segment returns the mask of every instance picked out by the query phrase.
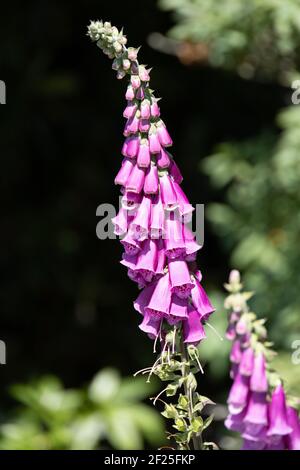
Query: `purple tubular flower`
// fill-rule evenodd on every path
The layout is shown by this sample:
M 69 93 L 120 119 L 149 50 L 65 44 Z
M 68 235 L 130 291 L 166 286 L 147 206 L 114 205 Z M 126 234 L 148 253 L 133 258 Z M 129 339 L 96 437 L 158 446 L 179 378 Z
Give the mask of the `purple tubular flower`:
M 122 150 L 122 155 L 131 158 L 133 158 L 137 156 L 139 147 L 139 138 L 136 136 L 126 137 Z
M 156 154 L 160 152 L 161 148 L 161 147 L 158 135 L 156 129 L 156 128 L 153 124 L 150 128 L 148 136 L 149 141 L 150 151 L 152 154 Z
M 142 139 L 140 143 L 140 144 L 137 157 L 137 163 L 140 168 L 148 168 L 150 164 L 150 155 L 149 144 L 147 139 Z
M 169 311 L 169 313 L 166 317 L 166 319 L 171 325 L 188 318 L 188 307 L 187 300 L 179 297 L 175 295 L 173 295 Z
M 234 364 L 240 364 L 240 363 L 242 356 L 241 346 L 239 341 L 238 340 L 233 343 L 230 354 L 230 361 Z
M 171 330 L 168 325 L 175 325 L 174 334 L 178 332 L 186 343 L 198 344 L 205 336 L 203 323 L 214 310 L 205 292 L 200 284 L 201 275 L 197 274 L 196 255 L 200 247 L 193 234 L 186 225 L 194 209 L 180 186 L 183 178 L 172 156 L 166 149 L 173 144 L 165 123 L 160 119 L 160 110 L 158 102 L 149 86 L 150 70 L 137 60 L 138 49 L 125 46 L 126 40 L 122 33 L 108 23 L 92 22 L 89 28 L 89 35 L 108 56 L 113 59 L 113 68 L 117 73 L 117 78 L 121 79 L 127 76 L 130 80 L 125 95 L 127 102 L 123 115 L 127 119 L 124 130 L 125 139 L 122 149 L 123 160 L 122 165 L 115 178 L 115 184 L 121 185 L 121 210 L 112 220 L 115 234 L 122 236 L 121 243 L 124 249 L 121 262 L 127 269 L 128 276 L 142 289 L 133 306 L 143 317 L 143 322 L 138 326 L 152 338 L 163 340 Z M 175 355 L 177 345 L 174 335 L 173 351 Z M 169 347 L 169 339 L 162 345 Z
M 158 155 L 157 156 L 157 164 L 160 169 L 166 169 L 170 167 L 171 161 L 170 157 L 167 151 L 162 147 Z
M 261 450 L 265 449 L 266 445 L 265 441 L 259 442 L 251 440 L 244 439 L 243 444 L 243 446 L 241 450 Z
M 172 160 L 172 164 L 170 170 L 170 174 L 177 183 L 180 184 L 182 183 L 183 179 L 182 175 L 177 165 L 174 160 Z
M 171 302 L 171 292 L 169 278 L 169 274 L 167 273 L 158 280 L 150 301 L 148 305 L 144 310 L 147 314 L 156 318 L 161 318 L 168 315 Z
M 268 436 L 281 436 L 289 434 L 294 430 L 291 427 L 288 423 L 286 405 L 285 397 L 285 393 L 283 388 L 280 383 L 273 392 L 271 402 L 269 406 L 269 418 L 270 422 L 269 427 L 267 433 Z
M 130 233 L 126 233 L 126 234 L 122 240 L 121 239 L 121 244 L 123 245 L 126 254 L 134 256 L 135 255 L 139 252 L 141 248 L 139 243 L 134 239 Z
M 150 338 L 151 339 L 155 339 L 159 334 L 161 326 L 161 319 L 157 317 L 151 316 L 147 311 L 144 316 L 143 320 L 139 327 L 143 332 L 147 333 Z
M 160 116 L 160 109 L 155 98 L 152 98 L 151 107 L 150 105 L 151 111 L 151 116 L 155 118 Z
M 117 175 L 116 176 L 114 181 L 116 185 L 118 185 L 125 186 L 128 179 L 134 166 L 134 162 L 131 159 L 125 158 L 122 163 L 122 165 Z
M 151 220 L 150 224 L 150 228 L 151 238 L 161 238 L 164 232 L 165 219 L 163 205 L 160 196 L 158 196 L 154 202 L 152 206 Z
M 253 370 L 250 381 L 250 387 L 251 391 L 258 392 L 267 392 L 268 390 L 268 383 L 266 374 L 265 359 L 263 353 L 258 353 L 260 354 L 256 355 L 254 359 Z
M 140 314 L 144 315 L 144 311 L 145 307 L 149 304 L 151 298 L 156 284 L 152 283 L 143 289 L 138 296 L 133 305 L 134 305 L 135 310 L 139 312 Z
M 145 175 L 145 171 L 143 168 L 139 168 L 138 165 L 135 165 L 126 183 L 126 191 L 137 193 L 141 193 L 142 190 L 144 185 Z
M 235 327 L 234 324 L 230 323 L 227 328 L 226 333 L 225 335 L 228 340 L 233 341 L 235 339 L 236 335 Z
M 162 239 L 158 239 L 160 240 L 157 240 L 157 246 L 158 250 L 157 257 L 156 276 L 158 278 L 162 275 L 164 274 L 164 269 L 166 265 L 166 257 L 165 253 L 164 246 Z
M 191 278 L 188 267 L 185 261 L 180 259 L 169 259 L 168 264 L 170 278 L 171 288 L 172 293 L 176 294 L 180 298 L 184 299 L 188 298 L 194 285 L 191 280 Z
M 168 174 L 165 174 L 161 176 L 159 180 L 161 193 L 162 201 L 166 210 L 174 210 L 178 206 L 176 193 L 175 193 L 171 179 Z
M 145 96 L 144 92 L 144 88 L 142 86 L 138 88 L 136 92 L 136 98 L 139 100 L 143 100 Z
M 159 183 L 158 172 L 157 167 L 153 164 L 151 164 L 146 174 L 144 184 L 144 193 L 149 195 L 150 194 L 157 194 L 158 192 Z
M 300 422 L 297 410 L 292 407 L 288 406 L 286 412 L 287 410 L 287 415 L 288 425 L 292 428 L 292 432 L 286 437 L 287 441 L 287 445 L 289 450 L 300 450 Z
M 132 101 L 128 101 L 127 105 L 123 113 L 123 117 L 127 118 L 128 119 L 132 118 L 135 114 L 137 110 L 137 104 Z
M 229 414 L 226 419 L 224 423 L 226 428 L 230 430 L 242 433 L 244 431 L 245 427 L 244 419 L 246 413 L 246 409 L 244 409 L 241 413 L 235 414 Z
M 180 215 L 184 216 L 188 216 L 189 215 L 194 211 L 194 207 L 189 203 L 189 201 L 184 192 L 176 181 L 172 182 L 173 189 L 175 192 L 178 204 L 179 211 Z
M 152 206 L 150 197 L 144 196 L 140 205 L 137 211 L 136 215 L 131 224 L 130 228 L 134 238 L 137 240 L 142 241 L 147 238 L 151 217 L 151 206 Z
M 121 207 L 116 217 L 112 218 L 112 222 L 114 226 L 114 233 L 119 236 L 125 234 L 127 231 L 130 221 L 130 217 L 128 214 L 128 212 Z
M 200 319 L 205 321 L 214 311 L 215 310 L 210 301 L 205 291 L 199 282 L 197 278 L 196 279 L 195 277 L 193 286 L 191 291 L 191 295 L 192 301 L 194 306 L 198 312 Z
M 133 87 L 130 85 L 128 85 L 127 90 L 125 96 L 126 100 L 129 101 L 133 100 L 135 96 L 135 93 Z
M 122 198 L 121 203 L 122 201 L 122 207 L 128 211 L 129 211 L 131 215 L 137 208 L 141 201 L 141 194 L 134 193 L 129 191 L 125 191 Z
M 153 278 L 156 273 L 157 264 L 158 260 L 158 253 L 157 242 L 156 240 L 146 239 L 143 244 L 142 248 L 138 255 L 136 265 L 135 263 L 134 271 L 142 277 L 146 283 L 151 282 Z
M 141 112 L 141 118 L 144 119 L 150 119 L 151 115 L 150 103 L 149 100 L 143 100 L 141 104 L 140 110 Z
M 251 392 L 246 415 L 245 416 L 245 422 L 247 423 L 248 433 L 251 425 L 251 434 L 257 434 L 265 426 L 267 426 L 268 422 L 268 405 L 266 397 L 266 393 Z
M 139 130 L 141 133 L 145 133 L 149 130 L 150 126 L 150 121 L 147 119 L 140 119 L 139 124 Z
M 247 404 L 249 392 L 249 378 L 241 375 L 240 373 L 237 373 L 230 391 L 228 401 L 229 406 L 229 410 L 231 414 L 238 414 L 244 409 Z
M 170 214 L 170 217 L 165 218 L 165 234 L 164 241 L 165 245 L 166 255 L 169 259 L 174 259 L 180 256 L 185 254 L 185 243 L 183 237 L 183 230 L 182 225 L 175 217 L 174 219 L 174 214 Z
M 254 353 L 253 348 L 249 347 L 243 351 L 241 359 L 240 364 L 239 370 L 240 374 L 247 376 L 251 376 L 253 370 L 254 362 Z
M 183 321 L 183 330 L 184 342 L 187 343 L 197 344 L 206 337 L 205 331 L 201 322 L 199 314 L 190 304 L 188 307 L 188 318 Z
M 139 128 L 139 116 L 137 111 L 132 117 L 128 119 L 125 125 L 124 134 L 125 136 L 129 136 L 131 134 L 135 134 L 138 132 Z
M 172 146 L 173 143 L 171 138 L 168 132 L 164 123 L 161 120 L 156 124 L 157 128 L 157 132 L 161 145 L 165 147 Z
M 185 246 L 186 258 L 187 261 L 194 261 L 196 258 L 197 251 L 201 249 L 201 246 L 196 242 L 194 237 L 192 233 L 188 227 L 184 224 L 182 225 L 183 229 L 183 233 Z
M 137 75 L 131 75 L 131 85 L 134 90 L 136 90 L 140 87 L 141 83 L 140 77 Z

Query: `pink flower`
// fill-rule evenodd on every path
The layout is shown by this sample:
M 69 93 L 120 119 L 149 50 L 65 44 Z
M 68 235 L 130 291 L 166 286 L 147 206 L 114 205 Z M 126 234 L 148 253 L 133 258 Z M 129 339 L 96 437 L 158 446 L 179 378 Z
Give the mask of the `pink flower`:
M 248 347 L 243 351 L 241 359 L 240 364 L 239 370 L 240 374 L 247 376 L 251 376 L 252 374 L 254 363 L 254 352 L 252 348 Z
M 125 158 L 122 163 L 122 165 L 117 175 L 116 176 L 114 181 L 116 185 L 118 185 L 125 186 L 134 166 L 134 162 L 131 159 Z
M 154 117 L 159 117 L 160 115 L 160 109 L 157 103 L 158 101 L 154 98 L 152 98 L 151 107 L 151 116 Z
M 271 402 L 269 406 L 269 410 L 270 422 L 269 427 L 267 433 L 268 436 L 280 436 L 290 434 L 293 430 L 288 423 L 284 389 L 280 383 L 273 392 Z
M 157 132 L 161 145 L 165 147 L 172 146 L 173 143 L 171 138 L 167 130 L 165 125 L 164 125 L 163 121 L 160 120 L 156 125 L 157 129 Z
M 150 104 L 149 100 L 146 99 L 142 101 L 140 109 L 141 114 L 141 118 L 144 119 L 150 119 L 151 113 Z
M 194 281 L 193 287 L 191 291 L 191 296 L 193 304 L 197 311 L 200 316 L 201 320 L 206 320 L 210 314 L 214 312 L 214 308 L 210 302 L 210 301 L 207 295 L 197 278 L 195 278 Z
M 230 361 L 235 364 L 240 364 L 241 359 L 242 357 L 242 353 L 241 348 L 240 341 L 236 340 L 238 341 L 234 341 L 234 342 L 231 349 L 230 356 Z
M 187 343 L 197 344 L 206 337 L 206 335 L 202 324 L 201 323 L 199 314 L 193 307 L 189 305 L 188 308 L 188 318 L 183 321 L 183 328 L 184 342 Z
M 127 157 L 132 158 L 137 156 L 139 147 L 139 138 L 136 136 L 126 137 L 122 150 L 122 154 Z
M 165 169 L 169 167 L 171 163 L 171 160 L 169 155 L 167 151 L 162 147 L 158 155 L 157 156 L 157 164 L 160 169 Z
M 128 119 L 133 117 L 135 114 L 137 110 L 137 104 L 136 104 L 132 101 L 128 101 L 127 105 L 123 113 L 123 116 Z
M 135 165 L 127 181 L 125 186 L 127 191 L 133 192 L 136 193 L 141 193 L 142 190 L 144 185 L 145 175 L 145 170 L 141 168 L 138 167 L 138 165 Z
M 286 438 L 287 439 L 287 443 L 289 450 L 300 450 L 300 422 L 298 412 L 292 407 L 288 406 L 286 411 L 287 413 L 287 417 L 288 425 L 291 427 L 292 431 Z
M 137 240 L 142 241 L 147 238 L 151 217 L 151 206 L 152 206 L 150 197 L 144 196 L 140 205 L 137 210 L 136 215 L 131 224 L 130 228 L 134 238 Z
M 164 229 L 165 221 L 164 210 L 162 202 L 160 196 L 158 196 L 154 201 L 152 207 L 152 212 L 151 217 L 150 228 L 151 238 L 161 238 L 165 231 Z
M 249 391 L 249 378 L 241 375 L 242 374 L 237 373 L 230 391 L 228 401 L 229 406 L 229 410 L 231 414 L 237 414 L 241 412 L 247 404 Z
M 150 155 L 149 144 L 147 139 L 142 139 L 140 143 L 139 149 L 137 157 L 137 163 L 140 168 L 148 168 L 150 164 Z
M 263 353 L 260 353 L 255 356 L 253 370 L 250 381 L 250 388 L 252 391 L 259 392 L 267 392 L 268 390 L 268 385 L 265 367 L 265 359 Z
M 174 190 L 173 186 L 172 181 L 168 174 L 164 174 L 159 178 L 162 201 L 165 209 L 169 210 L 173 210 L 178 206 L 176 193 Z
M 176 294 L 180 298 L 184 299 L 188 298 L 195 284 L 192 283 L 188 267 L 185 261 L 180 259 L 169 259 L 168 264 L 170 279 L 171 289 L 172 293 Z
M 161 318 L 168 315 L 171 302 L 171 292 L 169 278 L 169 274 L 167 273 L 158 280 L 157 282 L 149 304 L 145 307 L 144 312 L 155 318 Z
M 160 152 L 161 148 L 161 147 L 159 139 L 155 125 L 151 125 L 148 136 L 149 142 L 150 150 L 152 154 L 156 154 Z
M 147 194 L 156 194 L 158 193 L 159 183 L 158 173 L 156 165 L 152 164 L 150 164 L 149 168 L 146 174 L 144 184 L 144 193 Z

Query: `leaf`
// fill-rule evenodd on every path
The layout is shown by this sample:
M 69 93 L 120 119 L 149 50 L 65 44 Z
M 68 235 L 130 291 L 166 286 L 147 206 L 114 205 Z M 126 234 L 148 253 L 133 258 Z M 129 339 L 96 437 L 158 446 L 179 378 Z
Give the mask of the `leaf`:
M 120 386 L 118 393 L 117 392 L 116 400 L 123 402 L 134 401 L 142 400 L 152 395 L 157 391 L 159 386 L 159 382 L 155 378 L 150 381 L 152 382 L 146 382 L 145 378 L 141 377 L 133 378 L 127 378 L 123 380 Z
M 165 407 L 164 411 L 161 413 L 165 418 L 170 419 L 174 419 L 178 417 L 178 412 L 173 404 L 166 404 Z
M 103 418 L 100 413 L 93 413 L 78 419 L 72 424 L 71 429 L 71 450 L 91 450 L 96 448 L 101 438 L 105 436 L 106 430 L 105 424 Z
M 212 413 L 204 422 L 203 426 L 203 430 L 207 428 L 210 425 L 214 418 L 214 416 Z
M 131 412 L 134 420 L 139 429 L 142 433 L 145 438 L 153 447 L 157 447 L 163 445 L 165 441 L 164 421 L 159 413 L 154 409 L 148 406 L 142 404 L 138 404 L 131 407 Z
M 90 385 L 88 389 L 88 393 L 89 397 L 94 403 L 101 404 L 113 400 L 117 394 L 120 388 L 121 380 L 119 373 L 115 370 L 110 368 L 106 368 L 101 371 L 95 376 Z
M 110 409 L 105 415 L 105 419 L 107 432 L 107 437 L 110 443 L 115 449 L 122 450 L 139 450 L 143 448 L 143 442 L 134 418 L 129 408 Z
M 201 416 L 199 416 L 197 417 L 192 419 L 191 426 L 190 428 L 193 432 L 197 434 L 202 428 L 203 426 L 203 420 Z

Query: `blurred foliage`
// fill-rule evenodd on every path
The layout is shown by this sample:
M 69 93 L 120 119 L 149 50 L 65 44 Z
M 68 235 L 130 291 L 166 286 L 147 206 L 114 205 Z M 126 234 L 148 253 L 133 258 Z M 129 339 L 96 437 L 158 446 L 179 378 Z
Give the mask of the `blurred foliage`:
M 149 384 L 142 378 L 128 378 L 122 379 L 116 369 L 106 368 L 99 372 L 93 379 L 87 388 L 77 390 L 64 389 L 59 379 L 53 376 L 45 376 L 28 384 L 15 385 L 11 387 L 11 394 L 20 404 L 15 416 L 0 426 L 0 449 L 11 450 L 95 449 L 111 447 L 115 449 L 143 449 L 145 440 L 152 448 L 163 444 L 165 440 L 163 424 L 163 420 L 157 411 L 141 402 L 145 398 L 156 391 L 157 386 L 154 381 Z
M 300 27 L 300 0 L 294 0 L 224 0 L 220 3 L 213 0 L 160 0 L 160 5 L 162 9 L 175 11 L 176 24 L 169 32 L 170 36 L 176 39 L 200 43 L 203 45 L 201 59 L 205 58 L 204 50 L 206 50 L 206 57 L 211 65 L 236 70 L 244 78 L 258 77 L 264 79 L 278 78 L 282 83 L 287 83 L 299 65 Z

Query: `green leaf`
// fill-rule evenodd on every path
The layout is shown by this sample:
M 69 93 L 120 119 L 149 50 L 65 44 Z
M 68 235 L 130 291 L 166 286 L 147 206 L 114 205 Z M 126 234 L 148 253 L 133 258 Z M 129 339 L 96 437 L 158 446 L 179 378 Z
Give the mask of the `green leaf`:
M 137 377 L 135 378 L 127 378 L 123 380 L 121 384 L 118 392 L 116 398 L 116 400 L 123 402 L 128 403 L 128 401 L 135 401 L 142 400 L 152 395 L 158 390 L 159 386 L 159 382 L 154 378 L 150 382 L 146 382 L 145 378 L 141 377 Z
M 140 431 L 151 446 L 156 447 L 163 445 L 165 441 L 164 421 L 159 413 L 154 409 L 142 404 L 137 404 L 131 407 L 131 413 L 134 420 Z
M 178 412 L 173 404 L 166 404 L 165 407 L 164 411 L 161 413 L 165 418 L 170 419 L 176 419 L 178 416 Z
M 71 450 L 91 450 L 96 448 L 99 443 L 100 439 L 105 436 L 106 429 L 103 417 L 100 413 L 93 413 L 86 416 L 81 417 L 74 422 L 71 427 Z
M 120 388 L 121 380 L 119 373 L 115 370 L 110 368 L 106 368 L 97 374 L 92 381 L 88 389 L 88 393 L 89 397 L 94 403 L 100 404 L 111 401 L 115 398 Z
M 199 416 L 197 417 L 192 419 L 191 425 L 191 429 L 194 433 L 198 433 L 202 428 L 203 426 L 203 420 L 201 416 Z
M 207 428 L 210 425 L 214 418 L 214 416 L 212 413 L 204 422 L 203 426 L 203 430 Z
M 143 448 L 143 442 L 140 434 L 135 420 L 129 408 L 125 408 L 114 409 L 110 410 L 106 413 L 105 418 L 107 433 L 107 437 L 110 443 L 115 449 L 122 450 L 139 450 Z

